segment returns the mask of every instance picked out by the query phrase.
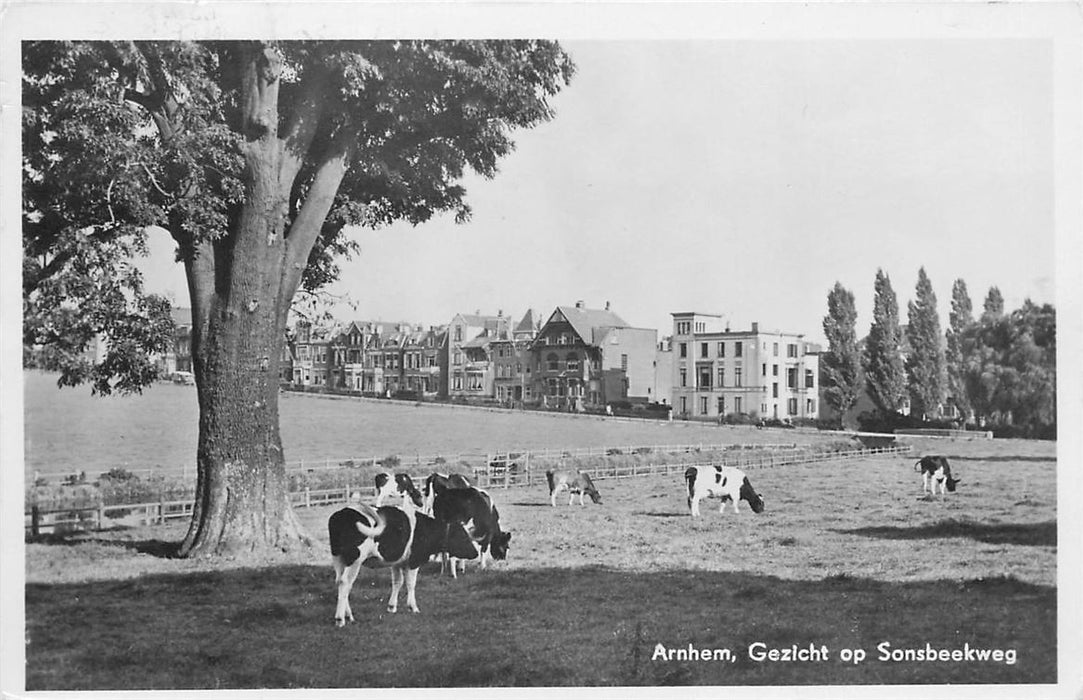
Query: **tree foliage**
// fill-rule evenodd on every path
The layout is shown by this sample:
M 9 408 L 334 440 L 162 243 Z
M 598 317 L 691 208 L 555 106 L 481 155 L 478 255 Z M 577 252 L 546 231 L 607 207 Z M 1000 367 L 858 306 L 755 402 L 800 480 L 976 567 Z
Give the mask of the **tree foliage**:
M 972 304 L 965 281 L 960 278 L 953 283 L 951 309 L 949 316 L 949 326 L 945 333 L 946 342 L 945 359 L 947 378 L 947 391 L 956 407 L 964 417 L 969 416 L 971 409 L 967 394 L 964 375 L 966 367 L 963 340 L 965 333 L 974 322 Z
M 1036 305 L 1028 299 L 1021 308 L 1009 314 L 984 314 L 980 321 L 970 326 L 962 338 L 965 360 L 964 381 L 968 397 L 979 422 L 1020 426 L 1025 430 L 1024 434 L 1037 435 L 1056 425 L 1056 316 L 1053 305 Z
M 908 317 L 907 336 L 909 352 L 905 362 L 908 389 L 911 401 L 911 415 L 933 417 L 937 415 L 944 399 L 946 386 L 945 353 L 942 343 L 939 319 L 936 305 L 937 301 L 930 281 L 923 267 L 919 271 L 915 299 L 908 303 Z
M 862 384 L 861 371 L 861 354 L 858 347 L 856 333 L 856 310 L 853 293 L 842 286 L 840 282 L 836 282 L 828 297 L 828 313 L 823 320 L 823 328 L 828 344 L 828 350 L 821 358 L 823 399 L 841 416 L 851 409 L 855 403 Z
M 510 133 L 553 118 L 549 100 L 571 79 L 574 64 L 557 43 L 546 41 L 395 41 L 29 42 L 23 46 L 24 266 L 29 274 L 24 296 L 34 342 L 44 343 L 73 334 L 72 289 L 89 299 L 97 292 L 91 282 L 103 278 L 117 289 L 95 329 L 132 355 L 95 370 L 94 377 L 133 387 L 150 381 L 144 354 L 160 347 L 133 313 L 160 314 L 162 306 L 141 298 L 138 278 L 126 269 L 125 256 L 142 250 L 146 226 L 159 225 L 173 237 L 186 272 L 192 312 L 191 351 L 200 407 L 197 490 L 192 525 L 180 551 L 190 554 L 290 546 L 301 534 L 288 502 L 278 416 L 278 366 L 288 313 L 297 290 L 316 291 L 337 277 L 336 258 L 357 251 L 351 230 L 403 221 L 419 224 L 444 211 L 466 221 L 471 213 L 461 181 L 468 170 L 490 178 L 513 147 Z M 68 371 L 73 381 L 88 374 Z
M 863 365 L 868 393 L 874 404 L 881 413 L 893 413 L 901 407 L 906 392 L 906 376 L 901 351 L 901 332 L 899 324 L 897 299 L 887 274 L 878 268 L 874 288 L 873 320 L 864 350 Z

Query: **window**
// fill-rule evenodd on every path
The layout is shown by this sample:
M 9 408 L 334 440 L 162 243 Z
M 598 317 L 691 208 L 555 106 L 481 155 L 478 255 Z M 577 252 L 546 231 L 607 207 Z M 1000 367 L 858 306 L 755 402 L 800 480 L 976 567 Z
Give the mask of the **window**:
M 559 370 L 559 359 L 556 353 L 551 353 L 547 355 L 547 369 L 550 371 L 555 371 Z
M 679 358 L 687 358 L 687 344 L 683 342 L 679 344 Z
M 725 343 L 721 341 L 717 343 L 717 357 L 721 358 L 725 357 Z
M 743 401 L 742 397 L 734 397 L 734 412 L 739 414 L 743 412 Z
M 815 401 L 812 399 L 806 399 L 806 415 L 812 416 L 815 412 Z
M 779 377 L 779 365 L 775 364 L 774 363 L 772 370 L 772 375 L 777 377 L 778 375 Z
M 739 367 L 734 369 L 734 386 L 739 387 L 743 386 L 743 377 L 742 368 Z
M 787 357 L 792 358 L 798 358 L 798 344 L 787 344 Z
M 760 409 L 760 414 L 762 415 L 766 415 L 768 410 L 768 407 L 766 403 L 762 403 Z
M 792 398 L 788 400 L 788 415 L 793 416 L 797 416 L 797 410 L 798 402 L 796 398 Z
M 687 370 L 683 368 L 680 371 L 680 387 L 687 387 Z
M 707 415 L 708 409 L 708 398 L 705 396 L 701 397 L 700 404 L 700 415 Z
M 687 414 L 687 397 L 683 396 L 680 399 L 680 414 Z
M 805 369 L 805 388 L 814 388 L 815 384 L 814 372 L 810 369 Z
M 454 340 L 461 343 L 463 334 L 462 331 L 462 327 L 457 325 L 455 328 L 454 336 Z
M 567 362 L 566 366 L 568 371 L 577 371 L 580 369 L 578 356 L 574 353 L 569 353 L 567 356 Z
M 461 365 L 463 362 L 463 357 L 461 351 L 456 351 L 453 356 L 453 365 Z
M 719 368 L 717 374 L 717 387 L 725 387 L 724 380 L 724 368 Z
M 711 389 L 711 371 L 710 367 L 700 368 L 699 378 L 700 382 L 700 388 L 705 389 Z
M 691 326 L 690 322 L 686 321 L 680 321 L 676 323 L 677 329 L 677 335 L 686 335 L 690 333 Z
M 763 376 L 767 376 L 767 365 L 768 364 L 764 363 L 762 364 L 761 375 Z
M 798 372 L 796 367 L 787 368 L 787 387 L 793 389 L 797 389 L 797 380 Z
M 779 354 L 779 343 L 775 342 L 774 344 L 773 342 L 773 355 L 777 357 Z
M 772 383 L 772 397 L 776 399 L 779 395 L 779 385 L 777 382 L 773 382 L 775 383 Z
M 743 353 L 743 343 L 740 341 L 736 341 L 734 344 L 734 357 L 742 357 Z
M 703 322 L 695 322 L 695 332 L 700 333 L 705 332 L 706 324 Z
M 478 391 L 483 389 L 483 383 L 482 376 L 477 374 L 472 374 L 468 376 L 469 382 L 468 388 L 472 391 Z
M 700 349 L 700 358 L 706 358 L 709 356 L 708 351 L 709 344 L 706 342 L 702 342 Z
M 521 362 L 517 362 L 515 366 L 515 373 L 518 374 L 522 374 L 522 364 Z
M 453 378 L 453 389 L 458 390 L 462 390 L 462 374 L 455 374 Z
M 725 401 L 724 397 L 720 396 L 717 401 L 718 413 L 719 416 L 725 415 Z
M 628 367 L 628 354 L 621 354 L 621 369 L 627 373 Z

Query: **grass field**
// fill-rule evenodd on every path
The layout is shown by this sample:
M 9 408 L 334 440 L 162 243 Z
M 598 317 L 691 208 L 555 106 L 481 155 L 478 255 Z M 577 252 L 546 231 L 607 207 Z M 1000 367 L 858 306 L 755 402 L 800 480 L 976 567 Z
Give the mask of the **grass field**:
M 167 557 L 185 530 L 179 525 L 119 531 L 26 545 L 27 689 L 89 689 L 472 686 L 1045 683 L 1056 682 L 1056 551 L 1055 444 L 1033 441 L 915 441 L 915 452 L 946 453 L 964 482 L 948 498 L 923 499 L 912 459 L 876 459 L 749 471 L 750 481 L 766 498 L 767 512 L 717 513 L 717 501 L 704 502 L 699 520 L 688 517 L 683 482 L 674 475 L 599 482 L 605 505 L 549 507 L 545 488 L 496 490 L 503 525 L 514 533 L 509 560 L 486 572 L 472 568 L 458 580 L 441 579 L 431 567 L 424 568 L 417 584 L 421 615 L 385 613 L 389 572 L 363 570 L 351 600 L 357 622 L 341 630 L 332 626 L 335 594 L 324 527 L 331 507 L 300 512 L 317 543 L 310 551 L 259 562 L 194 562 Z M 896 648 L 1013 649 L 1017 661 L 881 661 L 876 647 L 884 641 Z M 746 651 L 756 641 L 777 648 L 827 646 L 827 661 L 754 661 Z M 732 663 L 654 659 L 658 645 L 668 649 L 732 649 Z M 863 649 L 869 656 L 860 664 L 839 660 L 842 649 Z

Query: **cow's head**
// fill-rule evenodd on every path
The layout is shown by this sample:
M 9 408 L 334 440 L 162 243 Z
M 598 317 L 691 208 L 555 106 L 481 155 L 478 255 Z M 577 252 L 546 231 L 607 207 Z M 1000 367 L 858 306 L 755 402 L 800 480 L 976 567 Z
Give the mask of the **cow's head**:
M 423 496 L 414 483 L 413 479 L 407 473 L 399 473 L 395 475 L 395 479 L 398 492 L 414 504 L 415 507 L 420 508 L 423 506 Z
M 498 560 L 502 560 L 506 559 L 508 552 L 512 533 L 505 531 L 495 536 L 490 543 L 489 548 L 490 553 L 493 558 Z
M 949 492 L 956 492 L 956 484 L 962 480 L 960 479 L 956 479 L 950 476 L 946 476 L 946 487 Z
M 761 495 L 755 492 L 746 476 L 740 488 L 740 498 L 748 502 L 754 513 L 762 513 L 765 509 L 765 503 Z
M 602 504 L 602 500 L 599 492 L 595 488 L 591 487 L 590 489 L 586 491 L 587 494 L 592 500 L 595 504 Z

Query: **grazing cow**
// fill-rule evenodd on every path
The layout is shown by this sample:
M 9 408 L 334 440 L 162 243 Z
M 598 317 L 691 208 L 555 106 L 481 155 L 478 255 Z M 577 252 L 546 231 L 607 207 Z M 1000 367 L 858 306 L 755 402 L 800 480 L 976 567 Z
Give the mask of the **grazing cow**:
M 482 569 L 486 567 L 486 558 L 501 560 L 506 559 L 512 533 L 500 530 L 499 513 L 488 493 L 483 490 L 469 487 L 464 489 L 446 489 L 435 496 L 433 507 L 433 515 L 438 522 L 448 523 L 450 528 L 459 523 L 465 529 L 475 546 L 475 556 L 479 556 Z M 455 558 L 460 558 L 448 547 L 445 552 L 445 563 L 450 560 L 452 577 L 457 578 Z
M 935 496 L 937 484 L 940 486 L 941 495 L 945 495 L 945 489 L 950 492 L 956 492 L 956 486 L 961 480 L 952 477 L 950 465 L 947 458 L 943 456 L 932 455 L 922 457 L 915 465 L 915 469 L 921 471 L 923 479 L 923 494 L 928 493 Z
M 719 497 L 722 502 L 718 512 L 722 513 L 727 499 L 733 502 L 735 512 L 739 512 L 738 501 L 742 499 L 748 502 L 753 512 L 760 513 L 766 508 L 763 499 L 753 488 L 744 472 L 734 467 L 716 466 L 689 467 L 684 474 L 688 489 L 688 503 L 692 517 L 700 516 L 699 500 L 708 497 Z
M 551 505 L 555 507 L 557 493 L 566 488 L 569 494 L 569 505 L 572 505 L 574 495 L 579 494 L 580 506 L 584 505 L 584 495 L 588 495 L 594 503 L 601 504 L 602 500 L 589 475 L 582 471 L 576 472 L 547 470 L 546 474 L 550 493 Z
M 327 522 L 338 596 L 335 616 L 336 626 L 340 627 L 354 620 L 349 602 L 349 594 L 362 565 L 371 568 L 391 568 L 392 586 L 387 610 L 392 613 L 396 612 L 401 585 L 406 582 L 408 608 L 415 613 L 419 612 L 415 595 L 418 568 L 432 556 L 446 549 L 456 557 L 475 558 L 477 553 L 464 529 L 457 523 L 441 523 L 408 507 L 386 506 L 377 509 L 362 503 L 356 495 L 351 505 L 332 514 Z
M 398 494 L 402 497 L 403 506 L 423 507 L 423 498 L 421 493 L 417 488 L 412 478 L 408 474 L 401 472 L 395 474 L 393 479 L 391 473 L 381 472 L 374 477 L 375 488 L 376 508 L 381 507 L 386 499 Z
M 433 503 L 436 496 L 447 489 L 466 489 L 472 486 L 469 480 L 463 475 L 455 473 L 447 474 L 434 473 L 425 479 L 423 490 L 423 512 L 433 515 Z

